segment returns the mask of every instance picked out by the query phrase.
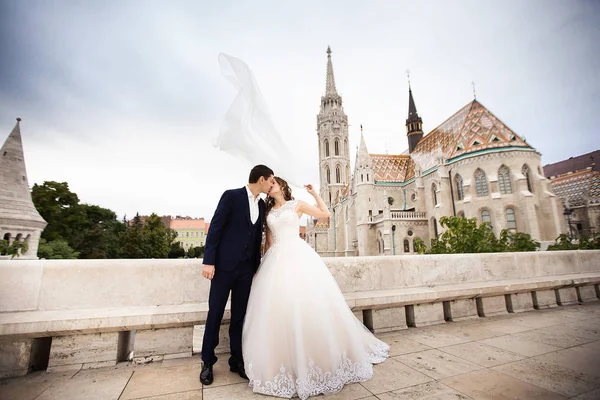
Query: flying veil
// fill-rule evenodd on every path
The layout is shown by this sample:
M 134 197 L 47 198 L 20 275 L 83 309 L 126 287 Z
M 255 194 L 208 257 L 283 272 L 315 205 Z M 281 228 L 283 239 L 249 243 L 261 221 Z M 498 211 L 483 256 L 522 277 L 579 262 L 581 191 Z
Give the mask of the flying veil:
M 302 187 L 303 183 L 299 173 L 299 159 L 295 156 L 281 134 L 276 129 L 268 111 L 268 107 L 254 75 L 246 63 L 235 57 L 221 53 L 218 58 L 221 72 L 226 79 L 231 82 L 238 92 L 233 102 L 225 115 L 219 134 L 214 144 L 220 150 L 245 159 L 253 165 L 264 164 L 273 169 L 276 175 L 281 176 L 294 186 Z

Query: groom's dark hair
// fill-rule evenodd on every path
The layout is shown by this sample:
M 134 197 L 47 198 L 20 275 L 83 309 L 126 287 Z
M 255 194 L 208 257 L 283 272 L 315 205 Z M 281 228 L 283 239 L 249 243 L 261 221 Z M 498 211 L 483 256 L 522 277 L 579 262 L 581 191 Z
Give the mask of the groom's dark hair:
M 250 184 L 257 183 L 261 176 L 265 179 L 265 180 L 269 178 L 274 175 L 274 172 L 268 167 L 264 165 L 256 165 L 251 171 L 249 177 L 249 182 Z

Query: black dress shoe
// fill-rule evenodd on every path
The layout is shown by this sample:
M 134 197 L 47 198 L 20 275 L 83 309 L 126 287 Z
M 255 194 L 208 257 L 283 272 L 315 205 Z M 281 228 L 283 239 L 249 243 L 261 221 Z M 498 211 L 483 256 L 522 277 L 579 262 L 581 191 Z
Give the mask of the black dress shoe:
M 212 384 L 214 379 L 213 372 L 213 365 L 205 363 L 203 363 L 202 368 L 200 375 L 200 382 L 205 385 L 210 385 Z
M 249 379 L 246 374 L 243 361 L 232 365 L 230 365 L 230 370 L 231 372 L 235 372 L 239 374 L 241 378 L 248 380 Z

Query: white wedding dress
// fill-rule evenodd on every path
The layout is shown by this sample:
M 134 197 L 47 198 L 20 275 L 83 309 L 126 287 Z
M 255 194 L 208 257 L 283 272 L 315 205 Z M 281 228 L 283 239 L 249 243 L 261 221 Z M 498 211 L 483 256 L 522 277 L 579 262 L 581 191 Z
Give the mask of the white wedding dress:
M 253 282 L 243 329 L 242 344 L 245 367 L 253 392 L 287 398 L 297 396 L 303 399 L 320 394 L 330 394 L 340 391 L 345 384 L 366 381 L 373 376 L 373 364 L 382 362 L 387 358 L 389 346 L 375 337 L 354 315 L 346 303 L 337 283 L 320 257 L 299 235 L 300 220 L 296 211 L 297 201 L 289 201 L 278 209 L 271 211 L 266 218 L 273 237 L 273 243 L 265 255 Z

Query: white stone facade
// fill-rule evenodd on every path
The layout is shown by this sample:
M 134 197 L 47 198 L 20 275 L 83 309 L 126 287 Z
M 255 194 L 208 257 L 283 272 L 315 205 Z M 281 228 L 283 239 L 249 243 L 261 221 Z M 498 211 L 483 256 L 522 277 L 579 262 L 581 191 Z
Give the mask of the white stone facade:
M 47 224 L 37 211 L 32 201 L 26 170 L 20 128 L 20 118 L 18 118 L 17 123 L 0 150 L 0 240 L 5 239 L 11 244 L 16 240 L 28 243 L 28 250 L 19 255 L 16 259 L 37 259 L 37 253 L 40 235 Z M 0 256 L 5 259 L 11 256 Z
M 318 133 L 320 157 L 321 195 L 332 211 L 330 219 L 314 221 L 307 226 L 308 242 L 323 256 L 359 256 L 414 254 L 414 238 L 419 237 L 429 244 L 430 239 L 443 232 L 438 220 L 444 216 L 462 216 L 490 222 L 496 234 L 505 229 L 529 233 L 535 240 L 551 243 L 559 234 L 567 231 L 560 200 L 553 194 L 550 182 L 543 174 L 540 154 L 523 139 L 511 130 L 476 100 L 466 106 L 433 131 L 423 137 L 411 90 L 407 130 L 409 138 L 416 136 L 420 139 L 411 152 L 398 155 L 369 154 L 364 134 L 362 135 L 352 175 L 344 176 L 340 183 L 328 180 L 327 169 L 339 164 L 345 168 L 350 165 L 346 146 L 348 119 L 343 110 L 341 97 L 337 94 L 334 82 L 330 50 L 328 50 L 326 95 L 321 99 L 321 108 L 318 118 Z M 323 142 L 334 138 L 344 141 L 343 153 L 338 157 L 327 156 L 323 149 Z

